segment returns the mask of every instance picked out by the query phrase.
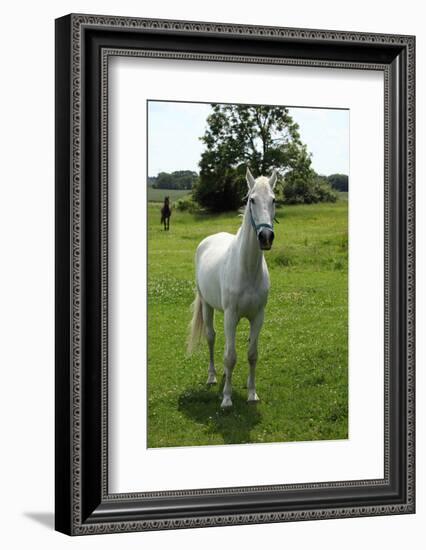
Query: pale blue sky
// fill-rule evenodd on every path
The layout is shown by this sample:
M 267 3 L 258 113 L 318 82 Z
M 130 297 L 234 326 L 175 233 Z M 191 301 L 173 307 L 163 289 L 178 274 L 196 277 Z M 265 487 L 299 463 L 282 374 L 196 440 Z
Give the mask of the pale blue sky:
M 178 170 L 199 170 L 198 163 L 204 147 L 202 142 L 198 138 L 204 134 L 206 127 L 206 119 L 211 110 L 210 104 L 148 101 L 148 172 L 150 176 L 156 176 L 160 171 L 171 172 Z M 312 153 L 312 165 L 317 173 L 327 175 L 334 173 L 340 173 L 349 174 L 349 110 L 302 108 L 289 108 L 290 114 L 299 125 L 299 129 L 302 141 L 307 145 L 308 151 Z

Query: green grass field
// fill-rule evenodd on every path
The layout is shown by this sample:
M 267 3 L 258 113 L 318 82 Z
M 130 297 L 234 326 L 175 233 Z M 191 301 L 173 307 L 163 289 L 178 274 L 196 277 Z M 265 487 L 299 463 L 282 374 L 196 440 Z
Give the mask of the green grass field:
M 184 196 L 189 194 L 191 192 L 187 190 L 163 189 L 159 189 L 148 187 L 148 202 L 163 202 L 165 196 L 169 196 L 171 202 L 173 202 Z
M 266 256 L 272 283 L 259 343 L 259 358 L 257 368 L 257 392 L 261 401 L 256 405 L 247 405 L 246 398 L 248 321 L 242 320 L 238 328 L 237 347 L 238 358 L 233 377 L 233 409 L 225 412 L 220 409 L 222 384 L 207 388 L 208 351 L 206 343 L 192 356 L 186 356 L 185 345 L 188 325 L 191 316 L 189 308 L 194 296 L 194 253 L 199 242 L 206 236 L 219 231 L 236 232 L 242 220 L 234 212 L 215 216 L 173 212 L 170 232 L 163 232 L 159 222 L 159 203 L 149 203 L 148 326 L 148 446 L 153 447 L 344 439 L 348 437 L 348 319 L 347 270 L 348 264 L 347 201 L 342 197 L 336 204 L 288 206 L 278 210 L 274 247 Z M 216 368 L 221 374 L 224 344 L 223 314 L 216 312 Z

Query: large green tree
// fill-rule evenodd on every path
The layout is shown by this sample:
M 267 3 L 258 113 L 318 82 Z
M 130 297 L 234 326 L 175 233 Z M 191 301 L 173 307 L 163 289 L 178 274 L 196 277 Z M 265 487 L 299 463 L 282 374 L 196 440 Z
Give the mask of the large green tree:
M 286 107 L 212 104 L 212 111 L 207 120 L 207 128 L 204 135 L 201 139 L 205 145 L 200 162 L 200 173 L 199 180 L 194 190 L 194 198 L 201 206 L 218 211 L 238 208 L 246 192 L 245 175 L 246 166 L 250 167 L 255 176 L 268 175 L 273 169 L 277 170 L 281 187 L 287 177 L 294 181 L 297 177 L 304 178 L 306 187 L 312 185 L 314 172 L 311 167 L 311 158 L 301 141 L 298 127 Z M 303 195 L 296 201 L 284 195 L 288 202 L 304 202 Z M 298 190 L 300 186 L 288 186 L 288 190 Z
M 297 125 L 290 116 L 287 109 L 283 107 L 212 104 L 213 111 L 207 120 L 208 126 L 202 140 L 206 146 L 206 151 L 201 160 L 202 165 L 207 164 L 206 169 L 210 164 L 211 156 L 207 153 L 215 153 L 216 163 L 225 163 L 229 166 L 235 166 L 241 163 L 248 163 L 253 171 L 261 175 L 274 168 L 281 170 L 285 168 L 294 157 L 296 151 L 294 145 L 301 143 Z

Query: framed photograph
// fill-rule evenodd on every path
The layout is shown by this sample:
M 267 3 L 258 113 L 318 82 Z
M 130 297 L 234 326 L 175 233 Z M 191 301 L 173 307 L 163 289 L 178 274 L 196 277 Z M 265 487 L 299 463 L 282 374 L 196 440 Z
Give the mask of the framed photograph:
M 73 535 L 415 513 L 414 404 L 414 301 L 415 37 L 407 36 L 72 14 L 56 20 L 56 361 L 55 376 L 56 530 Z

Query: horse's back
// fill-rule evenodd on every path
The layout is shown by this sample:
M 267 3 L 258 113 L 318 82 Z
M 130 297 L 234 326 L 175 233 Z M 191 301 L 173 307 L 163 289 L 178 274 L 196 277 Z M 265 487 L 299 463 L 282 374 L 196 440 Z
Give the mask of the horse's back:
M 235 235 L 225 232 L 220 232 L 209 236 L 203 239 L 200 243 L 197 248 L 197 257 L 199 257 L 207 251 L 217 251 L 218 253 L 226 251 L 227 245 L 229 246 L 235 238 Z
M 235 235 L 225 232 L 221 232 L 205 238 L 198 246 L 196 253 L 196 274 L 197 286 L 203 298 L 208 304 L 217 309 L 222 309 L 221 296 L 221 280 L 225 257 L 228 253 L 230 247 L 235 239 Z
M 210 270 L 215 268 L 219 268 L 222 263 L 224 258 L 227 253 L 230 246 L 235 239 L 235 235 L 225 232 L 221 232 L 204 238 L 197 247 L 196 256 L 197 274 L 201 268 Z

